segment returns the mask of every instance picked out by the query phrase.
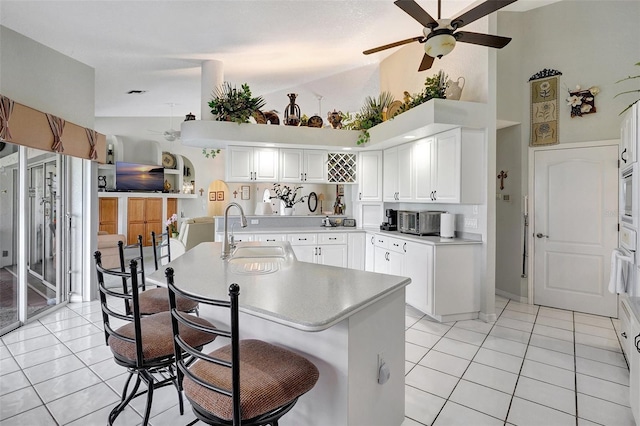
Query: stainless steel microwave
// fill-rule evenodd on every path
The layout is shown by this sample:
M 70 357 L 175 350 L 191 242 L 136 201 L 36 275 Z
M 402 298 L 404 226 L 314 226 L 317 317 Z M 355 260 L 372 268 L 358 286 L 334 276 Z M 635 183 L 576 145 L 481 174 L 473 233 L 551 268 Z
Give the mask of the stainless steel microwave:
M 441 215 L 445 211 L 398 211 L 398 230 L 403 233 L 419 235 L 439 234 L 440 230 L 440 221 Z

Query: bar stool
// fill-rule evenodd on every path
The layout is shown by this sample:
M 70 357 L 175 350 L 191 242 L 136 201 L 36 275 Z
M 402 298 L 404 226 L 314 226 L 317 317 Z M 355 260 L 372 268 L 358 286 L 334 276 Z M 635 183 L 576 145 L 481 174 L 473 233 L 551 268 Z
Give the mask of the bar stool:
M 147 393 L 147 399 L 143 423 L 147 426 L 150 415 L 154 390 L 169 385 L 174 385 L 177 391 L 181 415 L 184 410 L 182 395 L 179 389 L 175 372 L 175 357 L 171 316 L 168 311 L 146 316 L 140 315 L 137 261 L 131 260 L 128 273 L 102 267 L 100 250 L 94 253 L 104 327 L 105 342 L 110 348 L 117 364 L 127 368 L 129 375 L 123 388 L 121 400 L 108 415 L 108 424 L 111 425 L 132 399 Z M 215 335 L 198 331 L 192 328 L 185 328 L 181 334 L 184 341 L 197 348 L 201 348 L 215 339 Z M 131 292 L 121 292 L 105 287 L 104 275 L 119 277 L 129 282 Z M 213 326 L 209 321 L 184 313 L 192 323 L 208 328 Z M 115 303 L 122 298 L 131 309 L 131 314 L 122 313 L 122 309 L 115 308 Z M 114 330 L 111 323 L 112 319 L 126 323 Z M 148 389 L 137 392 L 142 381 Z M 129 386 L 134 376 L 136 376 L 135 384 L 129 392 Z
M 197 418 L 207 424 L 232 426 L 267 425 L 278 426 L 278 420 L 296 404 L 298 398 L 313 388 L 319 377 L 318 368 L 307 359 L 287 349 L 259 340 L 239 340 L 239 286 L 233 283 L 229 288 L 229 300 L 218 300 L 184 294 L 174 283 L 174 270 L 170 267 L 165 270 L 169 292 L 176 358 L 178 385 L 190 402 Z M 230 310 L 230 329 L 225 330 L 198 325 L 187 315 L 177 309 L 176 299 L 179 295 L 193 298 L 202 304 Z M 206 354 L 190 345 L 184 337 L 183 330 L 190 327 L 232 340 L 230 344 Z M 196 361 L 191 364 L 183 357 L 183 352 L 191 355 Z
M 144 262 L 143 241 L 142 235 L 138 235 L 137 242 L 133 244 L 125 246 L 122 241 L 118 242 L 118 247 L 120 259 L 120 268 L 121 272 L 126 272 L 126 261 L 136 260 L 138 266 L 139 282 L 143 291 L 139 294 L 139 307 L 141 315 L 148 315 L 160 312 L 168 312 L 170 308 L 169 306 L 167 289 L 163 287 L 158 287 L 147 290 L 146 285 Z M 194 301 L 180 297 L 178 300 L 178 305 L 179 309 L 185 312 L 190 312 L 197 313 L 198 303 Z M 137 253 L 133 258 L 126 259 L 125 254 L 125 249 L 135 249 Z M 126 294 L 129 291 L 127 281 L 122 279 L 123 290 Z M 127 314 L 131 315 L 131 308 L 126 305 Z

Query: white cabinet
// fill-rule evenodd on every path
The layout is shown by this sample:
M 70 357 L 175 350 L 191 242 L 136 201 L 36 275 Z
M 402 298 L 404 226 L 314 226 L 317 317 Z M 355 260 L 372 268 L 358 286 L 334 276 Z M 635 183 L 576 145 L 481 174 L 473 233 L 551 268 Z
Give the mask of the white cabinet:
M 412 201 L 414 180 L 413 173 L 413 144 L 409 143 L 385 150 L 384 153 L 383 174 L 384 180 L 383 189 L 384 201 Z
M 620 162 L 620 169 L 622 170 L 637 160 L 637 138 L 639 134 L 640 120 L 640 108 L 638 102 L 625 112 L 621 126 L 621 133 L 620 154 L 619 158 Z
M 279 157 L 280 161 L 279 165 L 280 169 L 280 182 L 302 182 L 325 183 L 327 179 L 327 151 L 322 150 L 280 149 Z
M 630 399 L 632 412 L 635 419 L 636 423 L 640 424 L 640 319 L 632 315 L 630 329 L 632 334 L 628 337 L 631 339 L 629 362 L 630 370 Z
M 264 242 L 278 242 L 287 241 L 286 236 L 286 234 L 255 234 L 253 241 Z
M 365 245 L 364 249 L 365 253 L 365 270 L 371 272 L 375 272 L 375 242 L 376 234 L 367 232 L 365 238 Z
M 229 146 L 227 151 L 226 174 L 226 180 L 229 182 L 249 182 L 253 181 L 272 182 L 278 181 L 278 149 L 272 148 L 267 148 L 236 146 Z
M 347 267 L 351 269 L 364 270 L 366 261 L 365 256 L 366 251 L 365 246 L 366 237 L 365 233 L 359 232 L 352 232 L 347 234 L 347 254 L 348 256 Z
M 325 233 L 319 234 L 301 233 L 299 234 L 287 234 L 287 239 L 290 243 L 298 260 L 313 263 L 342 267 L 347 267 L 348 261 L 347 253 L 348 251 L 347 237 L 345 233 Z
M 374 272 L 403 276 L 404 274 L 404 248 L 406 243 L 399 239 L 381 235 L 376 235 L 375 239 Z
M 412 281 L 406 288 L 406 303 L 411 305 L 439 321 L 448 321 L 477 318 L 480 307 L 479 291 L 480 287 L 479 275 L 481 244 L 438 244 L 434 245 L 411 240 L 391 237 L 385 234 L 367 234 L 366 247 L 366 259 L 373 259 L 375 272 L 409 277 Z
M 382 151 L 366 151 L 359 154 L 358 170 L 358 181 L 359 185 L 358 197 L 358 201 L 382 201 L 382 195 L 383 191 L 382 182 Z
M 456 128 L 433 136 L 385 150 L 383 167 L 384 173 L 383 200 L 390 202 L 410 202 L 481 204 L 485 190 L 482 186 L 485 154 L 484 131 L 478 130 Z

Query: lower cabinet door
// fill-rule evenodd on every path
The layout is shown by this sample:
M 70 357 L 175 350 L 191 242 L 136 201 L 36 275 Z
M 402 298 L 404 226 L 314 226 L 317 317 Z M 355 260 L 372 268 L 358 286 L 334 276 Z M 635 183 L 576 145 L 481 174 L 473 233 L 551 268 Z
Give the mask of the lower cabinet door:
M 316 246 L 295 245 L 291 245 L 292 248 L 295 254 L 298 261 L 313 263 L 316 263 Z
M 317 259 L 319 264 L 341 267 L 347 267 L 347 245 L 323 245 L 317 247 Z
M 640 319 L 633 317 L 631 322 L 632 326 L 631 325 L 632 334 L 628 337 L 632 339 L 630 347 L 630 395 L 631 407 L 636 423 L 640 425 Z

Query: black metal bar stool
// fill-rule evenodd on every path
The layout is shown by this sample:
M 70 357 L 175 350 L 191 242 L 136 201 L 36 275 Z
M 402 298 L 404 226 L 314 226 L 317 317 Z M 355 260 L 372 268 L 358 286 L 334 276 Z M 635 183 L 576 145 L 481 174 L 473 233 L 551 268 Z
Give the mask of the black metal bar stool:
M 154 390 L 169 385 L 175 385 L 177 390 L 181 415 L 183 411 L 183 400 L 178 385 L 175 373 L 175 359 L 171 315 L 169 311 L 146 316 L 141 315 L 139 305 L 139 293 L 137 260 L 130 261 L 129 272 L 123 272 L 103 268 L 101 264 L 101 252 L 95 251 L 95 258 L 106 344 L 110 347 L 116 363 L 128 369 L 129 375 L 124 386 L 120 403 L 110 412 L 107 424 L 111 425 L 132 399 L 146 393 L 147 399 L 143 424 L 148 425 Z M 182 330 L 183 340 L 198 349 L 214 340 L 216 336 L 190 328 Z M 104 279 L 105 275 L 122 278 L 123 281 L 127 281 L 131 291 L 122 292 L 107 288 Z M 195 324 L 202 326 L 213 327 L 208 321 L 185 313 L 185 317 Z M 111 325 L 112 318 L 127 322 L 114 330 Z M 130 307 L 131 313 L 123 312 L 119 300 L 125 300 L 125 305 Z M 138 393 L 141 382 L 145 382 L 147 389 Z M 136 376 L 135 384 L 129 392 L 129 386 L 134 376 Z
M 313 388 L 319 377 L 318 369 L 309 360 L 290 350 L 259 340 L 239 340 L 239 286 L 233 283 L 229 288 L 230 300 L 217 300 L 184 294 L 174 283 L 174 270 L 169 267 L 165 272 L 168 286 L 176 354 L 178 385 L 190 402 L 197 419 L 211 425 L 267 425 L 277 426 L 278 420 L 296 404 L 298 398 Z M 192 298 L 200 303 L 230 310 L 230 329 L 226 330 L 200 325 L 187 315 L 177 309 L 176 296 Z M 207 354 L 189 344 L 183 333 L 188 327 L 217 336 L 229 338 L 232 343 Z M 188 363 L 182 353 L 188 354 L 196 360 L 192 365 Z

